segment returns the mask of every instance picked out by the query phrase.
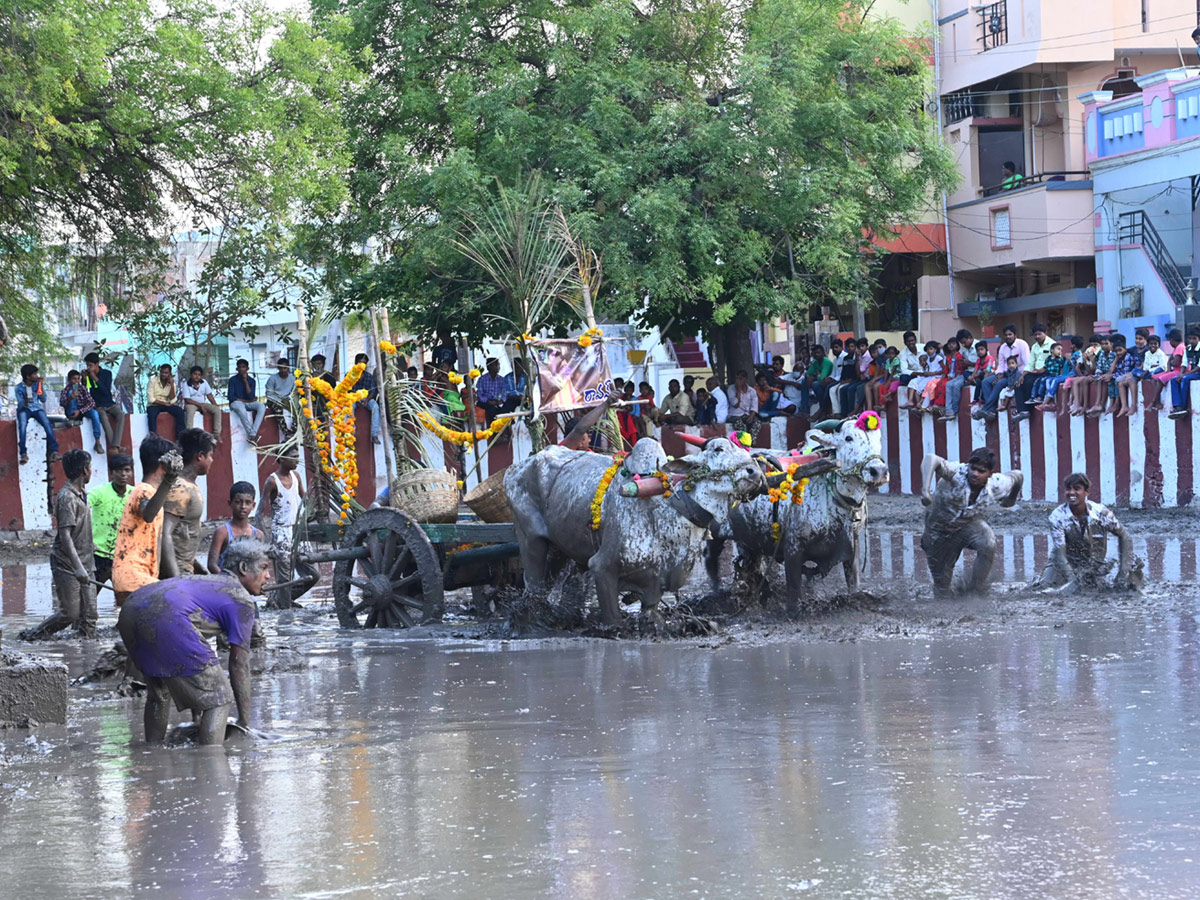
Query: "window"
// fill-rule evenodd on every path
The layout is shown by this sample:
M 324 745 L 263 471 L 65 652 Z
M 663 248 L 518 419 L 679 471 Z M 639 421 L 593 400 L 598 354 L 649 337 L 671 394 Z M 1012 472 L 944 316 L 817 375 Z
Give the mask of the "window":
M 979 40 L 984 51 L 1003 45 L 1007 43 L 1007 9 L 1006 0 L 984 6 L 979 9 L 981 15 L 980 28 L 981 32 Z
M 992 228 L 992 250 L 1011 248 L 1012 244 L 1010 210 L 1008 206 L 994 208 L 991 210 Z

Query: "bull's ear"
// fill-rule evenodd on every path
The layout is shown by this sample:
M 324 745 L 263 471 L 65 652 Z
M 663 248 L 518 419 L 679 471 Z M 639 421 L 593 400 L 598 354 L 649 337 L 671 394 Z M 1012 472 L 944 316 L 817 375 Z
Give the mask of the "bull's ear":
M 664 470 L 669 473 L 684 474 L 688 474 L 695 468 L 701 464 L 700 454 L 671 459 L 666 465 Z

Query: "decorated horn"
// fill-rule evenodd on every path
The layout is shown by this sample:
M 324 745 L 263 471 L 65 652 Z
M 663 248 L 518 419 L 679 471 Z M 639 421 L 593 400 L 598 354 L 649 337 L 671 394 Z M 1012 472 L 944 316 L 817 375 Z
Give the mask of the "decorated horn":
M 829 432 L 837 430 L 842 424 L 842 420 L 836 419 L 827 419 L 811 426 L 813 430 Z
M 685 443 L 699 447 L 703 447 L 709 439 L 700 436 L 682 432 L 677 432 L 676 436 Z

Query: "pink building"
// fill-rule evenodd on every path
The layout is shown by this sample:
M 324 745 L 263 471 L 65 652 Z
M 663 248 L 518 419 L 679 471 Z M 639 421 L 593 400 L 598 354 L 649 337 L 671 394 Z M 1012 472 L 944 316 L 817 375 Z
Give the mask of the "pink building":
M 1180 46 L 1193 63 L 1198 60 L 1189 34 L 1197 24 L 1197 5 L 1189 0 L 1118 0 L 1102 5 L 1008 0 L 981 5 L 958 0 L 934 4 L 939 38 L 935 72 L 940 98 L 939 116 L 962 177 L 958 188 L 945 197 L 946 238 L 950 275 L 922 278 L 919 284 L 920 336 L 942 340 L 961 326 L 986 334 L 981 315 L 997 331 L 1010 321 L 1026 332 L 1035 320 L 1045 322 L 1053 333 L 1091 333 L 1097 319 L 1098 287 L 1095 257 L 1097 214 L 1087 146 L 1084 96 L 1101 90 L 1120 98 L 1140 93 L 1139 77 L 1180 65 Z M 1004 163 L 1013 163 L 1016 177 L 1006 178 Z

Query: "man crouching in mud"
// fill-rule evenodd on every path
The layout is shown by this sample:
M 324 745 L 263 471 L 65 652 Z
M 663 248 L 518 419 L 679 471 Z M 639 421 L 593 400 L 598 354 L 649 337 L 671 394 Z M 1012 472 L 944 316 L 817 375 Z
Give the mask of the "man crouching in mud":
M 1141 588 L 1143 563 L 1134 555 L 1131 535 L 1108 507 L 1087 499 L 1092 483 L 1083 473 L 1073 473 L 1064 480 L 1067 502 L 1054 509 L 1050 516 L 1052 552 L 1051 557 L 1039 578 L 1032 586 L 1036 589 L 1057 589 L 1066 594 L 1083 589 L 1137 590 Z M 1116 575 L 1110 586 L 1105 577 L 1112 567 L 1112 561 L 1106 559 L 1109 535 L 1117 537 L 1119 550 Z
M 975 448 L 966 463 L 951 463 L 935 454 L 927 454 L 922 463 L 922 503 L 928 508 L 921 546 L 925 553 L 934 585 L 935 596 L 943 599 L 952 595 L 952 576 L 958 560 L 964 550 L 973 550 L 976 555 L 970 574 L 961 590 L 963 594 L 987 595 L 995 552 L 995 536 L 985 517 L 985 510 L 996 502 L 1005 507 L 1014 506 L 1024 480 L 1021 472 L 997 473 L 996 453 L 987 448 Z
M 145 737 L 150 744 L 164 741 L 170 719 L 169 700 L 174 699 L 178 711 L 190 710 L 198 727 L 200 745 L 223 744 L 230 705 L 236 703 L 239 726 L 248 727 L 250 712 L 250 656 L 256 609 L 251 595 L 260 595 L 271 573 L 270 547 L 263 542 L 246 536 L 232 540 L 227 547 L 223 572 L 217 575 L 177 577 L 149 584 L 133 592 L 121 608 L 117 626 L 128 652 L 145 676 L 148 688 L 144 717 Z M 207 638 L 222 633 L 230 645 L 228 678 Z

